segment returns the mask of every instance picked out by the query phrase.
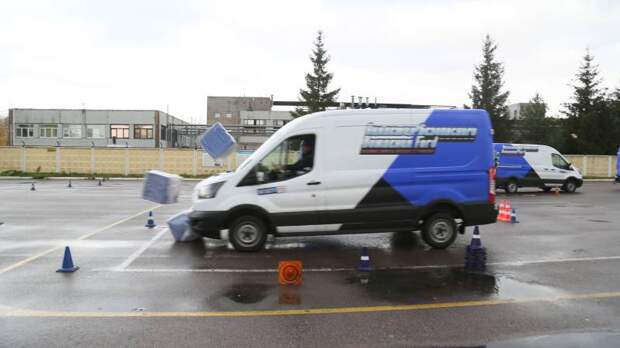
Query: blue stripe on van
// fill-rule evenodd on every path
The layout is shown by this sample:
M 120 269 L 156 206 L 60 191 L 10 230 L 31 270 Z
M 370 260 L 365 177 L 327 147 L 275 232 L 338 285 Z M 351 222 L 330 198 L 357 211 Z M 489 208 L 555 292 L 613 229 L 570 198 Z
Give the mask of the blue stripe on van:
M 439 142 L 434 154 L 405 154 L 397 156 L 382 178 L 413 205 L 425 205 L 437 200 L 451 200 L 457 203 L 481 201 L 487 201 L 489 186 L 488 171 L 493 165 L 493 143 L 491 131 L 491 124 L 487 113 L 483 110 L 443 110 L 439 109 L 432 111 L 426 121 L 426 127 L 474 127 L 478 129 L 475 141 L 471 142 Z
M 496 177 L 500 180 L 514 178 L 521 179 L 526 177 L 533 169 L 531 165 L 526 160 L 523 151 L 519 154 L 502 154 L 505 145 L 513 146 L 509 144 L 496 143 L 494 147 L 495 152 L 499 154 L 499 158 Z

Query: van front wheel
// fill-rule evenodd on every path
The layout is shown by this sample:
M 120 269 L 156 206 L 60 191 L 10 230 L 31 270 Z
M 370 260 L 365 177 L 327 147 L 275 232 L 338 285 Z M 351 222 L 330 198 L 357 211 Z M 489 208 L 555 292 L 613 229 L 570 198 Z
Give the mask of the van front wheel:
M 267 231 L 265 224 L 259 217 L 251 215 L 247 215 L 236 218 L 230 226 L 229 233 L 229 240 L 237 251 L 256 251 L 261 249 L 266 241 Z
M 424 222 L 421 235 L 424 241 L 433 248 L 440 249 L 445 249 L 453 243 L 457 235 L 457 227 L 453 216 L 448 213 L 440 212 L 442 213 L 436 213 L 427 218 Z
M 572 179 L 568 179 L 564 184 L 562 188 L 565 192 L 569 193 L 573 193 L 576 191 L 577 187 L 577 183 Z

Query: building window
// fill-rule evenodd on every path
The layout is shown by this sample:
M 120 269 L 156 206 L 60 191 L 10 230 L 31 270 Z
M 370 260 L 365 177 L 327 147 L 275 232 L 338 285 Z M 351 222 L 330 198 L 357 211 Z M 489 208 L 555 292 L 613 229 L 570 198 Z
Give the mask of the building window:
M 56 125 L 40 125 L 39 128 L 39 136 L 42 138 L 57 138 L 58 136 L 58 126 Z
M 226 116 L 226 118 L 232 118 L 232 113 L 227 113 Z
M 16 137 L 33 137 L 34 135 L 34 126 L 32 125 L 25 124 L 21 124 L 16 126 Z
M 82 125 L 63 125 L 63 137 L 68 138 L 81 138 L 82 136 Z
M 161 140 L 166 140 L 167 136 L 167 127 L 163 125 L 161 125 L 160 130 L 160 136 Z
M 87 137 L 90 138 L 105 138 L 105 125 L 87 125 Z
M 134 125 L 134 139 L 152 139 L 153 137 L 153 126 L 151 125 Z
M 110 127 L 111 131 L 110 135 L 112 138 L 121 139 L 129 139 L 129 125 L 111 125 Z
M 245 119 L 243 123 L 244 125 L 249 126 L 265 126 L 266 124 L 266 120 L 262 119 Z
M 217 113 L 214 113 L 214 118 L 220 118 L 221 114 L 219 112 L 215 112 Z
M 274 121 L 274 126 L 279 127 L 281 127 L 285 125 L 287 121 L 285 120 L 274 120 L 273 123 Z

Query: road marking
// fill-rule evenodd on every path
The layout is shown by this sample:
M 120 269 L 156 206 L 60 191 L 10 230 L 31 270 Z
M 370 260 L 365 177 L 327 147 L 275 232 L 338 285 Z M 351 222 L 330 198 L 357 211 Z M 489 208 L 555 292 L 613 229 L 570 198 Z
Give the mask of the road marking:
M 134 218 L 147 213 L 152 210 L 158 209 L 162 205 L 157 205 L 150 208 L 135 214 L 103 227 L 90 233 L 81 236 L 74 240 L 83 240 L 92 237 L 92 236 L 121 224 Z M 39 258 L 61 249 L 64 248 L 63 244 L 55 247 L 51 248 L 8 266 L 4 268 L 0 269 L 0 274 L 2 274 L 22 266 L 35 260 Z
M 99 269 L 99 271 L 114 271 L 144 273 L 166 273 L 175 272 L 198 273 L 269 273 L 278 272 L 277 268 L 251 269 L 195 269 L 155 268 L 151 269 L 147 268 L 127 268 L 120 270 L 116 268 L 110 269 Z M 576 262 L 586 262 L 607 261 L 620 260 L 620 256 L 603 256 L 601 257 L 567 258 L 563 259 L 548 259 L 524 261 L 516 261 L 494 262 L 487 263 L 487 266 L 524 266 L 538 264 L 546 264 Z M 415 270 L 434 269 L 457 268 L 463 267 L 462 263 L 457 264 L 422 265 L 383 267 L 376 267 L 374 270 L 384 271 L 389 270 Z M 305 268 L 303 272 L 336 272 L 355 271 L 357 268 Z
M 511 304 L 546 303 L 575 300 L 609 299 L 620 297 L 620 292 L 603 292 L 597 293 L 577 294 L 516 300 L 515 299 L 497 300 L 462 301 L 452 302 L 405 305 L 367 306 L 357 307 L 339 307 L 273 310 L 227 311 L 211 311 L 179 312 L 175 311 L 165 312 L 150 312 L 146 311 L 134 312 L 108 312 L 86 311 L 79 312 L 67 311 L 44 311 L 15 309 L 8 307 L 0 307 L 0 318 L 17 318 L 21 317 L 36 318 L 110 318 L 117 317 L 128 318 L 132 317 L 143 318 L 182 318 L 195 317 L 199 318 L 218 317 L 251 317 L 335 314 L 346 314 L 380 312 L 409 311 L 445 309 L 502 305 Z
M 122 264 L 118 266 L 115 270 L 120 271 L 124 270 L 137 258 L 147 249 L 153 244 L 160 238 L 164 235 L 164 233 L 168 231 L 168 229 L 164 227 L 151 239 L 147 241 L 137 250 L 128 257 Z

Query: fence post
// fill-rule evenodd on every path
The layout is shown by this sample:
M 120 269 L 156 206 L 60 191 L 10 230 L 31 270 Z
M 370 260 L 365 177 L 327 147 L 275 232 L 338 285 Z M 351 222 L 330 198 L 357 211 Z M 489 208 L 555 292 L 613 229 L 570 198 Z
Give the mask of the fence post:
M 126 146 L 125 148 L 125 156 L 124 171 L 124 175 L 127 176 L 129 175 L 129 150 Z
M 193 150 L 192 165 L 192 176 L 196 176 L 197 174 L 197 153 L 196 149 Z
M 96 170 L 95 150 L 95 148 L 93 147 L 91 147 L 90 156 L 90 160 L 91 174 L 95 174 Z
M 608 156 L 608 167 L 607 176 L 610 177 L 612 176 L 612 156 Z
M 587 155 L 583 155 L 582 160 L 583 176 L 586 176 L 587 174 Z
M 164 169 L 164 162 L 163 149 L 161 148 L 159 148 L 159 169 L 163 171 Z
M 61 165 L 60 166 L 61 158 L 61 151 L 60 147 L 57 146 L 56 149 L 56 156 L 55 171 L 57 174 L 60 173 L 60 169 Z
M 21 149 L 21 168 L 22 172 L 26 172 L 27 165 L 26 164 L 26 150 L 24 146 L 22 146 Z

